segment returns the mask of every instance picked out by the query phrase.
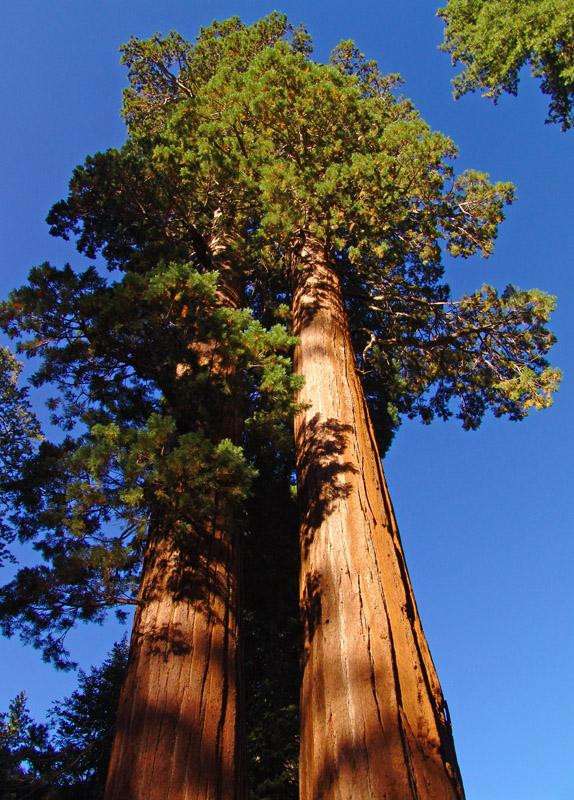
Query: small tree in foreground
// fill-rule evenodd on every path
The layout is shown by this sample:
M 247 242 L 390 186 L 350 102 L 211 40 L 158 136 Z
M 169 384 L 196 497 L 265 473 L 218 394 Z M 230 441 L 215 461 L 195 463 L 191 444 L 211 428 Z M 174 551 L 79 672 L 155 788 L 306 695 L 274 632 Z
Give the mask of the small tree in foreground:
M 31 718 L 24 693 L 20 693 L 10 705 L 8 712 L 0 715 L 0 769 L 3 800 L 24 800 L 30 798 L 49 800 L 101 800 L 105 782 L 114 732 L 118 700 L 127 665 L 128 648 L 125 642 L 115 643 L 110 653 L 101 665 L 79 673 L 77 689 L 68 697 L 54 703 L 48 713 L 47 724 L 36 724 Z

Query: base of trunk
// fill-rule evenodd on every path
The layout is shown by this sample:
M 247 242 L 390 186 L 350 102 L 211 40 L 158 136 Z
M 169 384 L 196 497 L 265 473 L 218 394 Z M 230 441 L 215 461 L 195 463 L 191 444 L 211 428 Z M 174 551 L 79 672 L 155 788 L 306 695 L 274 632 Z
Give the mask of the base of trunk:
M 168 537 L 151 543 L 146 559 L 139 606 L 134 622 L 127 676 L 121 695 L 116 732 L 104 800 L 241 800 L 243 794 L 239 726 L 236 709 L 238 688 L 237 615 L 237 580 L 238 572 L 236 546 L 219 531 L 209 536 L 191 555 L 182 553 Z

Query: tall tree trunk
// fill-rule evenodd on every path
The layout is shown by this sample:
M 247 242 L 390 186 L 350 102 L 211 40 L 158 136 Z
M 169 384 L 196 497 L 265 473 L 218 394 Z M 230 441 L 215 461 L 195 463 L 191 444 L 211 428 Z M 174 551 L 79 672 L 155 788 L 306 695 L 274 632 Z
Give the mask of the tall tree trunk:
M 148 544 L 132 634 L 127 676 L 121 693 L 116 730 L 104 800 L 241 800 L 243 796 L 243 717 L 240 693 L 240 652 L 238 634 L 240 563 L 237 530 L 223 509 L 209 530 L 200 531 L 188 547 L 180 548 L 172 533 L 158 524 Z M 214 439 L 230 438 L 237 443 L 243 423 L 233 396 L 220 409 L 220 428 L 212 432 Z M 230 264 L 220 263 L 219 301 L 236 308 L 239 304 L 240 293 Z
M 329 264 L 325 248 L 308 238 L 294 267 L 293 322 L 299 341 L 295 353 L 295 371 L 306 379 L 298 400 L 305 406 L 294 421 L 301 509 L 301 599 L 305 628 L 301 709 L 300 800 L 461 800 L 464 796 L 447 710 L 418 613 L 366 403 L 356 366 L 339 279 Z

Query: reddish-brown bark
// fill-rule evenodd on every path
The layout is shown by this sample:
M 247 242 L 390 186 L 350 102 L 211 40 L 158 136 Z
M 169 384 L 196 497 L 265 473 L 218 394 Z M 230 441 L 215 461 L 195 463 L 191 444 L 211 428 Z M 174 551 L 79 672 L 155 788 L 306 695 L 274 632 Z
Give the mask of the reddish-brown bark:
M 198 531 L 183 549 L 160 521 L 148 544 L 132 634 L 127 676 L 122 691 L 104 800 L 242 800 L 243 782 L 242 705 L 240 695 L 240 652 L 238 630 L 240 559 L 237 533 L 224 508 L 208 529 Z M 238 440 L 242 424 L 233 396 L 220 408 L 220 428 L 213 437 Z M 219 301 L 237 308 L 240 293 L 229 264 L 220 264 Z
M 464 796 L 447 710 L 418 613 L 366 403 L 357 370 L 338 277 L 329 264 L 325 249 L 308 238 L 294 269 L 293 322 L 298 341 L 295 354 L 295 371 L 306 379 L 298 399 L 305 407 L 296 417 L 295 430 L 301 510 L 301 601 L 305 625 L 304 661 L 301 698 L 300 800 L 461 800 Z

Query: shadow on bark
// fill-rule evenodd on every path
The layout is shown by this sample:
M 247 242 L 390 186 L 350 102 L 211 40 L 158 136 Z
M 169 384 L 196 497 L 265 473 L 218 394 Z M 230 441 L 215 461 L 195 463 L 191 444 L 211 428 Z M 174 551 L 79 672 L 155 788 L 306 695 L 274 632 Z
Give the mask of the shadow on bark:
M 234 764 L 235 758 L 224 759 L 220 750 L 221 743 L 217 736 L 207 736 L 206 725 L 216 728 L 219 721 L 214 713 L 210 721 L 204 717 L 215 709 L 203 709 L 203 720 L 195 707 L 186 712 L 184 703 L 178 708 L 158 707 L 145 696 L 137 696 L 127 715 L 120 714 L 116 734 L 121 738 L 130 766 L 127 770 L 123 759 L 121 768 L 109 773 L 110 792 L 106 797 L 122 800 L 165 800 L 197 800 L 208 796 L 214 800 L 226 800 L 243 796 L 234 783 L 236 774 L 228 765 Z M 200 693 L 201 685 L 191 682 L 188 688 L 188 694 Z M 145 737 L 137 736 L 137 728 L 145 726 Z M 129 743 L 136 735 L 137 749 Z M 212 658 L 220 657 L 217 652 L 212 652 Z
M 106 800 L 184 800 L 207 797 L 219 800 L 243 797 L 235 781 L 241 781 L 241 764 L 239 726 L 235 705 L 239 682 L 237 630 L 237 543 L 233 535 L 215 527 L 190 531 L 189 541 L 158 531 L 149 545 L 131 642 L 127 675 L 118 712 L 115 741 Z
M 293 324 L 296 332 L 313 322 L 316 315 L 324 309 L 328 310 L 331 318 L 330 322 L 346 326 L 346 314 L 341 302 L 341 292 L 338 276 L 322 259 L 317 263 L 313 262 L 310 266 L 304 266 L 294 271 L 295 295 L 299 294 L 294 305 L 294 313 Z
M 236 536 L 230 533 L 223 535 L 218 531 L 194 529 L 186 542 L 181 535 L 174 539 L 170 534 L 158 534 L 152 542 L 146 560 L 145 575 L 138 604 L 141 607 L 168 598 L 169 602 L 188 604 L 193 607 L 194 613 L 202 613 L 217 624 L 225 625 L 227 620 L 215 611 L 214 606 L 218 600 L 227 605 L 230 589 L 230 575 L 235 571 L 233 567 L 237 545 Z M 185 644 L 177 635 L 170 637 L 165 629 L 160 627 L 154 637 L 157 644 L 170 644 L 170 651 L 180 655 L 186 653 Z
M 301 525 L 303 550 L 306 555 L 311 544 L 315 533 L 336 506 L 338 500 L 348 497 L 352 491 L 352 486 L 344 481 L 347 474 L 355 474 L 359 471 L 354 463 L 343 459 L 349 435 L 353 433 L 352 425 L 343 424 L 332 418 L 322 421 L 318 413 L 309 420 L 304 420 L 299 426 L 296 437 L 300 506 L 302 513 Z
M 383 738 L 379 730 L 366 732 L 363 742 L 353 742 L 349 739 L 338 743 L 336 753 L 313 765 L 313 771 L 317 778 L 313 781 L 314 791 L 308 796 L 324 800 L 338 797 L 341 790 L 355 788 L 357 800 L 374 797 L 383 797 L 387 800 L 434 800 L 439 797 L 445 800 L 463 800 L 464 794 L 457 778 L 458 767 L 442 760 L 442 754 L 435 759 L 428 756 L 428 742 L 416 739 L 411 730 L 404 754 L 397 756 L 392 746 L 381 746 Z M 341 777 L 345 775 L 346 779 L 342 788 Z M 371 746 L 377 741 L 379 746 Z M 389 720 L 388 725 L 396 724 Z
M 359 472 L 354 463 L 344 458 L 349 438 L 354 432 L 352 426 L 331 418 L 322 421 L 318 412 L 309 420 L 303 420 L 297 431 L 296 438 L 298 477 L 299 483 L 298 491 L 301 514 L 300 539 L 303 557 L 307 556 L 316 534 L 322 524 L 336 508 L 339 501 L 349 497 L 353 490 L 352 484 L 345 477 Z M 301 619 L 306 644 L 302 656 L 302 668 L 306 664 L 308 649 L 321 622 L 322 605 L 321 596 L 321 574 L 316 571 L 306 575 L 300 607 Z
M 322 609 L 321 596 L 321 575 L 316 571 L 306 575 L 305 583 L 300 608 L 304 633 L 305 650 L 303 656 L 303 662 L 305 664 L 308 646 L 313 640 L 315 633 L 321 622 Z
M 401 703 L 401 688 L 397 693 L 398 704 L 383 704 L 376 710 L 368 705 L 373 675 L 370 670 L 350 667 L 352 687 L 340 685 L 339 693 L 344 701 L 349 694 L 364 698 L 366 704 L 354 725 L 349 723 L 335 728 L 354 732 L 341 739 L 331 736 L 333 722 L 316 720 L 322 729 L 321 740 L 315 742 L 312 759 L 306 771 L 312 780 L 303 789 L 303 796 L 323 800 L 332 800 L 341 796 L 355 796 L 359 800 L 382 797 L 392 800 L 464 800 L 464 792 L 452 740 L 450 724 L 439 726 L 438 737 L 430 736 L 428 730 L 413 731 Z M 334 702 L 331 707 L 344 706 L 344 702 Z M 391 690 L 388 684 L 385 693 Z

